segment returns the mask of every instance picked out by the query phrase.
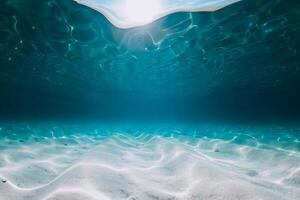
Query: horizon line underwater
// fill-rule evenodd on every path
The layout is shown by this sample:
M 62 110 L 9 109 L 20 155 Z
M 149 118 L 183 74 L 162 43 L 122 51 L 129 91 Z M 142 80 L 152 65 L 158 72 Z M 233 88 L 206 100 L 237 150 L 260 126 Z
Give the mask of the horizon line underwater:
M 293 0 L 43 0 L 1 0 L 0 5 L 0 200 L 253 200 L 299 200 L 300 192 L 300 2 Z

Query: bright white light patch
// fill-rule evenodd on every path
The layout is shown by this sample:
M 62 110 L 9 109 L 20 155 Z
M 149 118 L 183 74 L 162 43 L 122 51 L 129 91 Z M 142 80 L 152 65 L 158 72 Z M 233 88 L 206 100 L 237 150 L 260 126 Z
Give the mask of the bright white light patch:
M 123 15 L 125 19 L 126 20 L 131 23 L 136 24 L 145 24 L 150 22 L 153 21 L 160 12 L 161 11 L 161 7 L 160 0 L 125 0 Z
M 73 0 L 79 3 L 85 5 L 98 11 L 104 15 L 111 23 L 120 28 L 130 28 L 140 26 L 151 23 L 157 19 L 176 12 L 192 12 L 209 11 L 213 11 L 217 10 L 234 3 L 235 3 L 241 0 Z

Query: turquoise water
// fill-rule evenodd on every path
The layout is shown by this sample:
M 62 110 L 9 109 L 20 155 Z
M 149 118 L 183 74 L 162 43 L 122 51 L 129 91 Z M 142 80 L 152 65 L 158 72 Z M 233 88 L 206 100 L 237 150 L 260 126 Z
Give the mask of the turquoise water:
M 300 38 L 300 3 L 295 0 L 112 0 L 0 0 L 0 200 L 299 200 L 300 194 Z
M 25 3 L 21 0 L 6 0 L 1 2 L 1 39 L 0 43 L 1 61 L 1 78 L 3 90 L 8 87 L 13 94 L 19 92 L 17 86 L 32 93 L 40 93 L 32 98 L 28 95 L 28 101 L 33 101 L 39 97 L 43 103 L 47 100 L 63 103 L 56 98 L 63 99 L 69 104 L 78 102 L 79 108 L 97 101 L 97 108 L 113 98 L 117 105 L 119 99 L 123 102 L 137 99 L 154 101 L 158 98 L 183 98 L 192 99 L 209 96 L 216 98 L 234 94 L 238 95 L 271 94 L 280 92 L 284 95 L 290 95 L 298 89 L 300 73 L 299 66 L 299 4 L 295 1 L 283 1 L 245 0 L 234 4 L 215 12 L 176 13 L 165 17 L 146 26 L 129 29 L 118 29 L 113 25 L 101 14 L 71 0 L 56 1 L 52 0 L 29 0 Z M 40 95 L 47 96 L 41 99 Z M 34 107 L 40 104 L 36 102 Z

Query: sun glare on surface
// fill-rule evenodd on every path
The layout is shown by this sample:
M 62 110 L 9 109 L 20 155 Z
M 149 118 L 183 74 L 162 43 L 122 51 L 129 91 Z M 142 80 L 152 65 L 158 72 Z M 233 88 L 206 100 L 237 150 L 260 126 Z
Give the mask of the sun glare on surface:
M 125 3 L 123 9 L 124 12 L 123 15 L 126 19 L 128 22 L 136 24 L 145 24 L 150 22 L 154 20 L 155 18 L 159 13 L 161 9 L 161 5 L 160 0 L 125 0 Z

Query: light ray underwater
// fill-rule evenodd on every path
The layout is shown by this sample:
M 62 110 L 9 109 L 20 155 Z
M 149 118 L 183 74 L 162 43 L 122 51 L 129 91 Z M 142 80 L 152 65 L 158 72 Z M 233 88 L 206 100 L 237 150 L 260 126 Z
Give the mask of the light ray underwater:
M 300 2 L 295 0 L 46 0 L 1 0 L 0 5 L 0 200 L 299 200 L 300 194 L 300 13 Z

